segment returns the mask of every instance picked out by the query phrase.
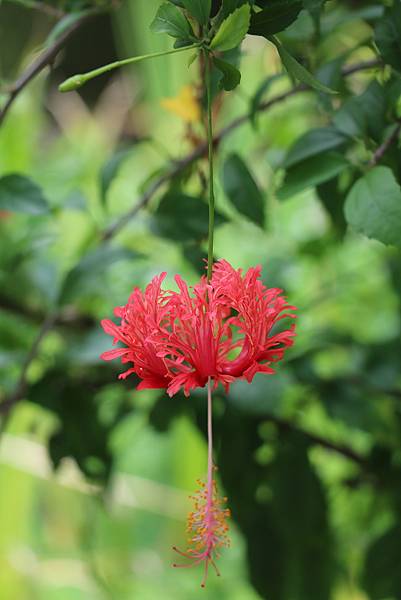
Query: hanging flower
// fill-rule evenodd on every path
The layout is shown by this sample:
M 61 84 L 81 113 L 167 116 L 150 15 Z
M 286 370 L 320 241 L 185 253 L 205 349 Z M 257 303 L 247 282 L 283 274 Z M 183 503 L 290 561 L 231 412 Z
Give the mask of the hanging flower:
M 135 287 L 126 306 L 115 308 L 115 316 L 121 320 L 119 326 L 110 320 L 101 321 L 105 332 L 114 338 L 114 343 L 120 342 L 122 346 L 103 353 L 101 357 L 105 360 L 120 359 L 132 366 L 118 377 L 124 378 L 134 372 L 141 380 L 137 389 L 165 388 L 170 397 L 182 390 L 187 397 L 194 388 L 208 386 L 208 471 L 206 484 L 199 482 L 200 489 L 192 498 L 195 507 L 188 518 L 189 546 L 185 552 L 173 547 L 177 553 L 189 560 L 188 564 L 177 564 L 173 566 L 181 567 L 204 564 L 204 575 L 201 586 L 205 586 L 210 564 L 219 573 L 215 562 L 222 547 L 229 545 L 227 519 L 230 513 L 224 506 L 226 500 L 219 497 L 213 473 L 212 391 L 221 383 L 227 392 L 232 382 L 241 377 L 250 383 L 257 372 L 274 373 L 272 365 L 281 359 L 286 348 L 293 344 L 294 324 L 282 331 L 275 332 L 274 328 L 281 319 L 294 317 L 294 307 L 289 305 L 279 288 L 266 288 L 260 279 L 261 267 L 250 268 L 244 276 L 240 269 L 236 270 L 224 259 L 214 264 L 210 282 L 205 276 L 194 286 L 192 295 L 186 283 L 177 275 L 175 279 L 179 291 L 162 290 L 161 285 L 167 273 L 156 276 L 143 292 Z
M 282 318 L 294 318 L 294 307 L 288 304 L 279 288 L 266 288 L 260 279 L 261 267 L 250 268 L 244 276 L 241 269 L 236 270 L 224 259 L 214 264 L 212 277 L 209 284 L 204 276 L 194 287 L 191 295 L 186 283 L 177 275 L 175 279 L 179 291 L 167 291 L 160 289 L 166 273 L 156 276 L 143 292 L 137 288 L 132 293 L 126 306 L 116 308 L 114 312 L 121 321 L 118 326 L 110 320 L 103 320 L 102 325 L 106 333 L 114 337 L 114 343 L 121 342 L 123 346 L 103 353 L 101 359 L 110 360 L 120 357 L 122 362 L 133 365 L 118 377 L 125 378 L 133 372 L 142 380 L 136 389 L 155 388 L 165 388 L 171 397 L 182 389 L 187 397 L 192 389 L 205 386 L 210 376 L 215 389 L 220 382 L 227 392 L 233 380 L 241 378 L 251 382 L 257 372 L 274 373 L 272 365 L 283 357 L 285 349 L 293 344 L 294 324 L 284 331 L 274 332 L 273 329 Z

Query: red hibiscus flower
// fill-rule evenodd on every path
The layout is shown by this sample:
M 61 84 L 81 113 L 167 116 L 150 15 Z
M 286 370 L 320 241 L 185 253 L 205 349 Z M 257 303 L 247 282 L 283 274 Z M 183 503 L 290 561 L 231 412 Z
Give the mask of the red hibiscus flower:
M 113 336 L 115 343 L 120 342 L 123 346 L 103 353 L 101 359 L 110 360 L 120 357 L 123 363 L 131 363 L 131 367 L 118 377 L 123 378 L 134 372 L 142 380 L 136 389 L 155 388 L 165 388 L 171 397 L 182 388 L 187 397 L 192 389 L 205 386 L 210 377 L 215 388 L 220 382 L 227 392 L 231 383 L 238 378 L 244 378 L 250 383 L 257 372 L 274 373 L 271 365 L 281 359 L 286 348 L 293 344 L 294 324 L 284 331 L 274 332 L 275 325 L 283 318 L 294 318 L 293 307 L 288 304 L 279 288 L 266 288 L 260 279 L 261 267 L 250 268 L 244 276 L 241 270 L 235 270 L 226 260 L 219 260 L 214 266 L 210 283 L 203 276 L 191 294 L 186 283 L 179 276 L 175 278 L 179 291 L 165 291 L 160 288 L 166 273 L 156 276 L 143 292 L 137 288 L 132 293 L 126 306 L 116 308 L 114 312 L 121 321 L 118 326 L 110 320 L 103 320 L 102 325 L 106 333 Z

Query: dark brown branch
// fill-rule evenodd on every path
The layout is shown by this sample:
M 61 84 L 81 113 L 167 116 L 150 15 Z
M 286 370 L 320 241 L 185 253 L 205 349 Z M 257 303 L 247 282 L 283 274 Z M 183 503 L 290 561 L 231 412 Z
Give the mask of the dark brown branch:
M 7 296 L 0 292 L 0 311 L 5 311 L 24 318 L 35 323 L 42 323 L 45 318 L 45 314 L 28 306 L 13 298 Z M 73 308 L 66 308 L 58 314 L 55 320 L 55 325 L 72 327 L 80 330 L 90 328 L 95 324 L 95 320 L 89 315 L 79 313 Z
M 50 313 L 43 322 L 29 352 L 26 357 L 21 369 L 21 372 L 17 383 L 13 393 L 0 404 L 0 414 L 4 416 L 2 426 L 3 431 L 6 418 L 9 412 L 17 402 L 23 398 L 26 391 L 27 383 L 27 375 L 29 367 L 37 355 L 42 341 L 49 331 L 53 328 L 56 319 L 56 315 Z
M 27 7 L 47 15 L 54 18 L 61 19 L 66 13 L 62 10 L 58 8 L 44 2 L 38 2 L 34 2 L 30 5 L 25 5 Z
M 4 311 L 11 312 L 16 315 L 23 317 L 31 321 L 36 322 L 40 322 L 43 320 L 43 316 L 34 310 L 27 306 L 22 304 L 18 301 L 10 298 L 6 296 L 0 291 L 0 310 Z
M 136 216 L 141 209 L 145 207 L 160 188 L 182 172 L 194 162 L 198 159 L 202 157 L 207 148 L 206 144 L 202 144 L 183 159 L 173 163 L 172 167 L 152 183 L 150 185 L 140 197 L 137 203 L 133 208 L 124 214 L 110 226 L 104 230 L 101 237 L 102 241 L 107 241 L 113 237 L 131 220 Z M 217 143 L 217 139 L 214 141 Z
M 272 415 L 269 415 L 263 418 L 273 423 L 280 429 L 284 431 L 291 431 L 299 433 L 307 438 L 312 443 L 320 446 L 330 451 L 332 451 L 362 466 L 366 465 L 366 459 L 361 455 L 348 446 L 338 443 L 333 442 L 321 436 L 306 431 L 298 427 L 291 422 Z
M 369 166 L 372 167 L 376 166 L 378 164 L 389 149 L 397 140 L 401 132 L 401 120 L 399 120 L 389 137 L 377 148 L 370 161 Z
M 44 2 L 31 0 L 33 1 L 15 0 L 9 0 L 9 2 L 16 4 L 28 9 L 35 10 L 44 14 L 50 17 L 59 19 L 63 17 L 66 13 L 62 10 L 50 4 Z
M 82 25 L 95 16 L 105 11 L 96 9 L 84 14 L 70 25 L 57 39 L 51 46 L 47 48 L 40 54 L 11 86 L 8 91 L 9 95 L 7 100 L 0 112 L 0 127 L 3 122 L 11 106 L 18 96 L 30 82 L 42 71 L 48 66 L 52 64 L 57 55 L 71 37 L 80 29 Z
M 207 148 L 206 142 L 204 142 L 184 158 L 173 163 L 170 169 L 153 182 L 144 192 L 134 206 L 103 231 L 101 238 L 104 241 L 110 240 L 132 219 L 137 215 L 139 211 L 147 205 L 159 189 L 190 166 L 194 162 L 206 154 Z M 284 93 L 280 94 L 265 102 L 260 104 L 257 111 L 264 112 L 289 98 L 302 92 L 311 91 L 311 88 L 304 84 L 300 84 Z M 214 138 L 214 145 L 218 146 L 220 142 L 236 129 L 249 121 L 249 112 L 238 117 L 220 131 Z M 372 60 L 359 63 L 344 68 L 342 72 L 343 76 L 347 77 L 357 72 L 377 67 L 381 65 L 380 59 L 373 59 Z

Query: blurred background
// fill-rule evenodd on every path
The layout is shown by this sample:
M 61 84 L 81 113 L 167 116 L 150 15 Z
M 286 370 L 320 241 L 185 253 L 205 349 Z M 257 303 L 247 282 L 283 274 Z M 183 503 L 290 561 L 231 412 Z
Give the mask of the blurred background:
M 114 306 L 125 304 L 133 286 L 144 287 L 157 272 L 168 271 L 167 286 L 177 272 L 193 284 L 202 270 L 207 230 L 207 166 L 204 157 L 204 100 L 199 63 L 188 66 L 188 53 L 160 58 L 95 79 L 78 92 L 62 95 L 56 87 L 64 78 L 120 58 L 171 47 L 169 38 L 148 32 L 159 3 L 155 0 L 132 0 L 86 13 L 87 5 L 6 0 L 0 4 L 0 106 L 5 106 L 22 74 L 61 39 L 61 52 L 18 93 L 0 125 L 0 595 L 3 600 L 213 599 L 248 600 L 390 600 L 401 598 L 401 358 L 400 325 L 401 259 L 399 250 L 363 235 L 347 224 L 342 207 L 350 189 L 370 161 L 388 167 L 399 181 L 401 154 L 393 127 L 399 117 L 400 78 L 395 67 L 400 55 L 379 55 L 373 33 L 390 21 L 401 31 L 397 3 L 318 1 L 320 14 L 304 9 L 280 38 L 323 82 L 341 92 L 335 96 L 298 91 L 262 110 L 260 104 L 293 89 L 273 46 L 261 37 L 247 36 L 240 55 L 234 51 L 226 58 L 241 66 L 242 84 L 231 94 L 218 91 L 215 74 L 215 132 L 235 123 L 216 146 L 217 221 L 215 255 L 245 269 L 261 263 L 266 285 L 282 287 L 298 313 L 296 342 L 273 376 L 257 376 L 251 385 L 238 381 L 228 396 L 218 393 L 215 400 L 216 446 L 221 488 L 230 500 L 232 547 L 220 558 L 221 578 L 210 575 L 206 591 L 200 589 L 201 574 L 197 568 L 174 570 L 172 545 L 185 546 L 185 519 L 190 506 L 188 497 L 206 468 L 204 390 L 186 399 L 151 391 L 135 392 L 135 376 L 118 382 L 121 365 L 98 360 L 111 343 L 98 322 L 111 317 Z M 379 156 L 375 154 L 390 134 L 394 137 Z

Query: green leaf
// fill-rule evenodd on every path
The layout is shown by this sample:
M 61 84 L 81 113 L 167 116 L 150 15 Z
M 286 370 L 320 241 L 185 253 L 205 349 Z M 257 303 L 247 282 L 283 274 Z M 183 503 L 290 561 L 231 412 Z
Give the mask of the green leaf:
M 308 458 L 309 444 L 302 434 L 282 429 L 271 422 L 249 416 L 232 408 L 225 413 L 222 423 L 218 423 L 219 431 L 218 465 L 223 484 L 229 498 L 233 516 L 246 540 L 249 573 L 251 581 L 261 598 L 272 600 L 329 600 L 335 567 L 333 541 L 329 523 L 327 501 L 324 488 Z M 262 450 L 266 450 L 266 459 L 262 464 L 255 458 Z M 271 431 L 268 441 L 261 439 L 261 429 Z M 241 485 L 238 485 L 238 473 L 241 473 Z M 269 403 L 261 396 L 261 403 Z
M 326 0 L 303 0 L 303 7 L 309 11 L 313 11 L 322 7 Z
M 202 25 L 207 25 L 209 19 L 211 8 L 211 0 L 181 0 L 184 6 L 193 17 Z
M 261 416 L 266 415 L 279 414 L 283 397 L 293 383 L 295 382 L 289 370 L 285 371 L 282 367 L 273 377 L 266 377 L 266 374 L 257 373 L 254 378 L 251 386 L 246 380 L 238 380 L 233 383 L 228 396 L 227 401 L 229 406 L 234 408 L 249 415 L 256 415 Z
M 264 227 L 264 208 L 265 202 L 264 197 L 248 168 L 241 158 L 236 154 L 230 154 L 223 165 L 222 180 L 224 191 L 231 202 L 239 212 L 247 217 L 259 226 Z
M 387 8 L 383 17 L 378 22 L 375 29 L 375 42 L 385 62 L 389 64 L 399 71 L 401 72 L 401 3 L 397 0 L 392 8 Z
M 100 187 L 101 202 L 104 207 L 106 204 L 106 200 L 108 191 L 121 166 L 131 153 L 131 149 L 123 149 L 116 152 L 103 166 L 101 170 L 99 179 Z
M 87 200 L 83 194 L 79 190 L 75 190 L 68 195 L 63 202 L 61 206 L 63 210 L 67 210 L 83 212 L 87 211 Z
M 302 8 L 302 2 L 299 0 L 269 0 L 263 3 L 263 10 L 261 11 L 252 13 L 249 33 L 269 38 L 271 36 L 284 30 L 296 20 Z
M 276 74 L 266 78 L 259 86 L 254 94 L 251 99 L 250 104 L 249 117 L 253 127 L 256 127 L 257 121 L 258 110 L 264 96 L 268 91 L 273 83 L 282 77 L 282 74 Z
M 399 558 L 401 554 L 401 525 L 398 523 L 389 529 L 380 537 L 374 542 L 368 550 L 362 578 L 363 586 L 369 596 L 369 600 L 381 600 L 389 598 L 393 598 L 399 600 L 401 597 L 401 571 L 399 567 Z
M 234 89 L 239 85 L 241 78 L 241 74 L 239 70 L 230 63 L 222 60 L 214 56 L 213 61 L 215 67 L 223 74 L 219 81 L 219 86 L 226 91 L 230 91 Z
M 104 245 L 96 249 L 87 253 L 80 261 L 80 262 L 71 269 L 66 276 L 59 295 L 59 303 L 62 304 L 69 302 L 82 293 L 86 291 L 95 282 L 100 279 L 107 269 L 117 262 L 132 260 L 140 256 L 138 253 L 122 247 L 116 247 Z
M 337 92 L 326 86 L 319 81 L 302 65 L 296 60 L 276 38 L 271 38 L 273 42 L 276 46 L 283 64 L 289 75 L 310 87 L 318 91 L 332 94 L 336 94 Z
M 277 448 L 275 459 L 269 471 L 267 480 L 272 491 L 272 509 L 280 534 L 280 538 L 286 549 L 285 553 L 286 573 L 293 575 L 286 578 L 284 598 L 296 598 L 300 600 L 310 600 L 314 598 L 321 600 L 329 600 L 332 596 L 331 587 L 335 570 L 334 559 L 333 537 L 330 529 L 328 515 L 328 505 L 323 485 L 312 466 L 308 457 L 309 443 L 302 433 L 288 432 L 281 435 Z
M 48 213 L 50 209 L 48 203 L 43 194 L 41 188 L 28 177 L 17 174 L 10 174 L 0 178 L 0 210 L 5 210 L 13 212 L 20 212 L 35 215 L 39 215 Z
M 344 215 L 344 191 L 340 185 L 339 177 L 336 177 L 316 186 L 316 192 L 322 204 L 327 212 L 330 216 L 333 226 L 341 236 L 346 232 L 347 226 Z
M 27 395 L 29 401 L 44 408 L 57 416 L 57 430 L 52 432 L 49 442 L 49 454 L 55 469 L 59 466 L 63 458 L 72 456 L 82 471 L 90 480 L 105 483 L 110 475 L 113 461 L 113 455 L 109 447 L 109 439 L 113 429 L 127 411 L 124 405 L 125 392 L 122 388 L 114 402 L 114 409 L 108 419 L 103 416 L 101 399 L 96 392 L 101 386 L 105 386 L 111 380 L 112 372 L 104 365 L 94 368 L 67 372 L 67 364 L 51 370 L 37 383 L 29 388 Z
M 205 268 L 207 260 L 207 250 L 203 250 L 202 244 L 196 241 L 188 243 L 182 245 L 182 252 L 184 257 L 196 272 L 201 276 L 205 274 Z
M 237 47 L 243 40 L 248 30 L 250 21 L 250 8 L 249 4 L 244 4 L 232 13 L 222 22 L 210 44 L 211 50 L 227 51 Z
M 339 110 L 335 113 L 333 121 L 336 128 L 343 133 L 351 138 L 362 137 L 366 130 L 366 119 L 360 102 L 358 97 L 352 97 L 342 104 Z
M 277 197 L 281 200 L 285 200 L 294 196 L 303 190 L 314 187 L 333 178 L 351 165 L 341 154 L 333 152 L 327 152 L 327 153 L 316 155 L 295 164 L 287 170 L 283 186 L 278 190 Z
M 184 194 L 180 192 L 176 192 L 172 190 L 166 193 L 161 200 L 157 210 L 152 219 L 151 226 L 153 232 L 157 235 L 173 240 L 182 242 L 191 242 L 206 239 L 208 234 L 208 205 L 201 198 Z M 216 225 L 221 224 L 225 219 L 221 214 L 217 213 Z
M 192 40 L 182 39 L 176 39 L 176 40 L 173 45 L 174 49 L 183 48 L 193 46 L 193 42 Z
M 352 97 L 346 101 L 336 113 L 333 120 L 335 127 L 348 137 L 363 137 L 368 134 L 379 144 L 382 140 L 383 132 L 388 121 L 388 108 L 389 99 L 387 94 L 385 88 L 376 81 L 372 81 L 367 88 L 361 95 Z
M 311 130 L 307 132 L 299 138 L 295 142 L 288 152 L 284 160 L 283 167 L 287 169 L 297 163 L 326 151 L 334 149 L 343 146 L 347 143 L 347 139 L 344 134 L 332 127 L 328 127 Z
M 226 18 L 242 5 L 247 4 L 247 0 L 223 0 L 219 11 L 217 15 L 214 20 L 215 27 L 218 27 L 222 21 Z
M 303 4 L 304 8 L 308 11 L 318 28 L 320 28 L 320 18 L 323 5 L 326 0 L 303 0 Z
M 355 183 L 348 195 L 345 204 L 345 216 L 347 221 L 352 228 L 368 237 L 376 239 L 385 244 L 390 244 L 401 247 L 401 189 L 389 167 L 378 166 L 372 169 Z
M 193 31 L 191 25 L 180 10 L 171 4 L 163 3 L 159 8 L 153 21 L 150 27 L 151 31 L 155 33 L 166 33 L 175 38 L 189 39 L 193 37 Z

